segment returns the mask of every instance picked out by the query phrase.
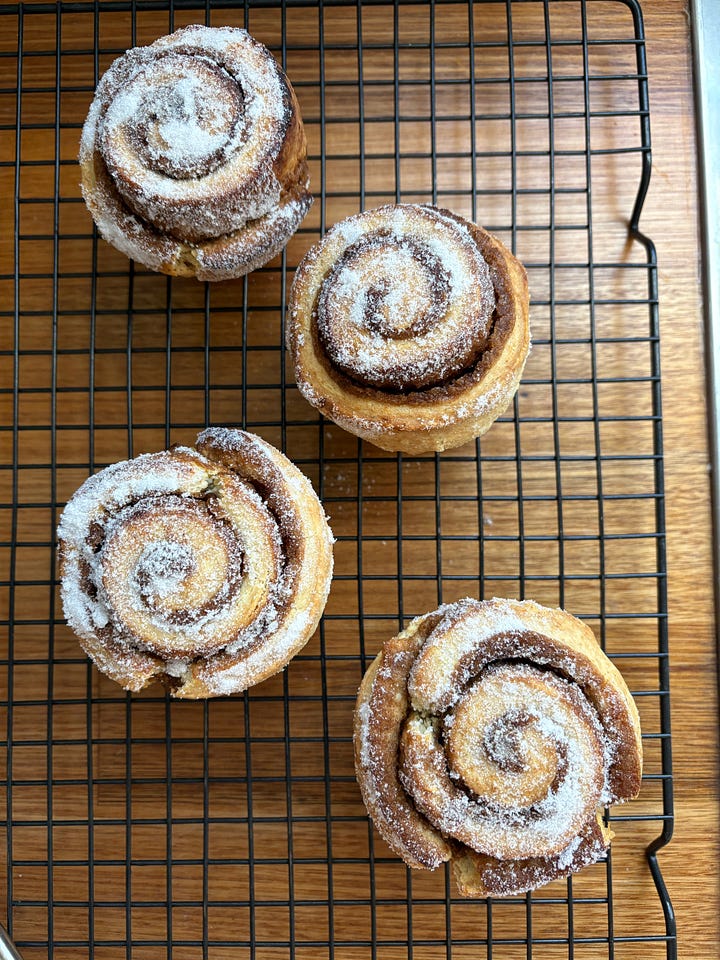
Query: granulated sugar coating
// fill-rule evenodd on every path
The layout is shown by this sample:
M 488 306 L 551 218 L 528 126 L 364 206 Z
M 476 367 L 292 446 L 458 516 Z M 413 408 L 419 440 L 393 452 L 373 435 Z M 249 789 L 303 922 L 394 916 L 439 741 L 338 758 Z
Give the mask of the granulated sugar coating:
M 310 206 L 305 138 L 294 92 L 270 52 L 242 29 L 195 26 L 186 27 L 145 47 L 134 48 L 114 62 L 101 79 L 83 129 L 80 151 L 84 198 L 104 237 L 124 252 L 155 270 L 210 279 L 241 275 L 267 261 L 287 242 Z
M 317 304 L 317 323 L 320 340 L 330 360 L 352 379 L 365 385 L 392 390 L 422 389 L 438 385 L 472 366 L 484 349 L 490 332 L 496 302 L 488 266 L 464 225 L 442 215 L 425 213 L 427 224 L 410 209 L 399 205 L 389 213 L 381 229 L 360 235 L 346 249 L 324 281 Z
M 154 679 L 163 680 L 176 697 L 200 697 L 238 692 L 283 668 L 311 636 L 322 613 L 332 573 L 332 538 L 321 507 L 309 482 L 282 454 L 256 436 L 235 430 L 205 431 L 198 440 L 198 450 L 181 447 L 113 465 L 86 481 L 69 502 L 58 526 L 63 604 L 67 620 L 101 670 L 128 689 L 138 690 Z
M 502 896 L 520 893 L 564 876 L 603 856 L 612 835 L 600 818 L 604 804 L 632 799 L 640 788 L 642 754 L 638 714 L 623 678 L 602 652 L 588 627 L 564 611 L 547 609 L 529 601 L 465 599 L 416 619 L 396 638 L 386 643 L 361 685 L 355 716 L 356 773 L 367 808 L 384 839 L 410 866 L 432 868 L 451 857 L 460 893 L 467 896 Z

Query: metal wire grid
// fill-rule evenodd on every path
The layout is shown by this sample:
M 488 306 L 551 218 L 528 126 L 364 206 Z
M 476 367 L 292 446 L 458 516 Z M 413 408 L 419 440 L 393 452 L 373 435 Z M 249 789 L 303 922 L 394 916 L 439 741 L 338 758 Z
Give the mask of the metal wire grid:
M 641 12 L 636 2 L 360 3 L 130 3 L 9 4 L 0 9 L 3 196 L 15 195 L 2 241 L 0 361 L 2 365 L 2 624 L 8 634 L 3 662 L 7 816 L 7 926 L 28 957 L 463 957 L 675 957 L 674 922 L 655 854 L 672 833 L 657 286 L 654 247 L 637 229 L 650 169 L 648 93 Z M 647 769 L 641 800 L 610 814 L 617 838 L 607 862 L 528 897 L 475 903 L 459 901 L 447 876 L 409 873 L 388 852 L 367 823 L 351 772 L 350 720 L 356 684 L 382 639 L 417 613 L 465 594 L 526 596 L 566 606 L 589 621 L 632 685 L 643 716 Z M 239 697 L 199 704 L 171 702 L 156 692 L 127 697 L 88 665 L 64 624 L 56 596 L 55 527 L 59 508 L 87 474 L 117 459 L 185 440 L 208 423 L 239 423 L 277 443 L 312 476 L 337 533 L 337 578 L 320 633 L 284 674 Z M 298 396 L 281 349 L 288 277 L 309 244 L 340 216 L 389 200 L 432 200 L 477 219 L 506 239 L 529 267 L 535 348 L 515 405 L 475 447 L 423 459 L 387 455 L 320 421 Z M 96 238 L 78 195 L 75 153 L 80 126 L 99 75 L 124 48 L 196 20 L 244 25 L 274 50 L 289 72 L 304 111 L 317 203 L 303 228 L 279 260 L 246 280 L 212 287 L 146 274 Z M 623 215 L 637 189 L 628 245 Z

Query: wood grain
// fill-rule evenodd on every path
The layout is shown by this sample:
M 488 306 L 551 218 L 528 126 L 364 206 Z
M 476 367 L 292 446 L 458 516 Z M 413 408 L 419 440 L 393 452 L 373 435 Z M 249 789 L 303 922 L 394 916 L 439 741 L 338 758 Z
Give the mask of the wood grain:
M 714 622 L 708 442 L 704 369 L 704 339 L 697 203 L 698 188 L 688 7 L 686 3 L 645 4 L 653 127 L 653 179 L 643 220 L 646 230 L 657 240 L 660 284 L 666 471 L 672 710 L 676 796 L 676 836 L 661 858 L 679 918 L 679 956 L 712 956 L 720 939 L 717 868 L 720 846 L 718 838 L 717 805 L 719 796 L 716 626 Z
M 93 93 L 92 17 L 63 15 L 61 63 L 62 99 L 55 98 L 55 56 L 24 58 L 20 190 L 21 266 L 31 277 L 20 281 L 19 461 L 11 735 L 13 931 L 27 959 L 44 957 L 50 923 L 59 959 L 88 957 L 87 939 L 97 940 L 96 958 L 123 958 L 128 935 L 142 960 L 169 956 L 164 940 L 172 937 L 174 960 L 197 960 L 205 923 L 213 940 L 266 941 L 254 957 L 287 957 L 292 922 L 298 956 L 324 957 L 332 921 L 337 957 L 366 960 L 372 951 L 353 942 L 379 938 L 378 957 L 405 957 L 411 928 L 417 957 L 437 957 L 450 923 L 457 958 L 483 956 L 491 920 L 494 958 L 526 957 L 525 902 L 481 906 L 446 899 L 443 877 L 407 872 L 369 832 L 352 773 L 349 731 L 362 660 L 406 617 L 468 593 L 517 595 L 522 566 L 534 598 L 586 616 L 637 691 L 657 689 L 657 644 L 657 619 L 623 619 L 625 613 L 657 610 L 654 501 L 636 495 L 653 489 L 652 436 L 649 418 L 651 357 L 647 343 L 627 341 L 628 330 L 647 331 L 646 282 L 643 250 L 625 237 L 639 172 L 638 154 L 592 155 L 593 248 L 587 249 L 585 157 L 557 156 L 555 186 L 579 191 L 554 197 L 558 228 L 550 239 L 547 160 L 518 157 L 516 224 L 534 228 L 513 230 L 510 187 L 505 6 L 476 5 L 474 35 L 502 45 L 478 48 L 475 75 L 499 81 L 475 86 L 478 209 L 470 202 L 469 124 L 455 119 L 470 107 L 467 47 L 437 49 L 433 77 L 460 81 L 435 88 L 440 149 L 462 155 L 432 163 L 427 7 L 401 7 L 400 33 L 399 77 L 422 81 L 402 88 L 402 124 L 392 123 L 393 52 L 371 46 L 392 38 L 392 7 L 363 8 L 364 63 L 346 49 L 329 50 L 323 60 L 327 89 L 321 97 L 317 52 L 290 48 L 286 64 L 302 105 L 312 156 L 319 157 L 324 112 L 326 164 L 312 160 L 313 183 L 324 181 L 328 195 L 287 249 L 290 271 L 323 227 L 352 211 L 394 198 L 396 134 L 403 199 L 432 199 L 433 176 L 442 202 L 494 229 L 530 265 L 535 346 L 515 411 L 482 438 L 480 488 L 474 447 L 435 460 L 402 461 L 365 446 L 359 468 L 357 440 L 318 421 L 293 388 L 285 390 L 285 421 L 279 426 L 282 380 L 293 382 L 280 354 L 281 261 L 248 279 L 245 315 L 241 284 L 215 286 L 207 325 L 203 287 L 137 272 L 132 283 L 134 312 L 128 352 L 128 261 L 101 242 L 94 248 L 74 162 L 78 132 Z M 192 437 L 206 421 L 248 423 L 302 464 L 323 494 L 337 536 L 337 572 L 324 629 L 286 674 L 255 689 L 248 700 L 168 705 L 154 690 L 128 701 L 88 666 L 60 618 L 49 549 L 56 511 L 93 467 Z M 659 262 L 676 833 L 660 860 L 678 913 L 681 958 L 713 956 L 720 941 L 716 668 L 692 85 L 686 4 L 646 3 L 654 172 L 641 226 L 657 242 Z M 613 854 L 615 958 L 664 957 L 664 944 L 622 939 L 664 927 L 642 850 L 659 831 L 658 820 L 619 820 Z M 546 54 L 544 46 L 516 47 L 517 95 L 516 149 L 543 152 L 548 146 Z M 609 956 L 605 867 L 597 865 L 573 880 L 575 957 Z M 553 83 L 555 112 L 580 115 L 555 120 L 556 146 L 585 151 L 582 83 Z M 558 883 L 532 900 L 533 938 L 568 937 L 567 886 Z M 630 16 L 622 4 L 587 4 L 590 37 L 633 37 Z M 592 148 L 638 144 L 637 116 L 592 119 Z M 636 110 L 637 83 L 599 80 L 591 87 L 593 111 Z M 634 68 L 633 45 L 593 46 L 590 73 L 613 75 Z M 565 266 L 587 260 L 639 266 L 595 269 L 593 279 L 596 306 L 598 392 L 591 385 L 588 269 Z M 53 51 L 57 35 L 54 15 L 25 16 L 25 51 Z M 118 51 L 131 43 L 129 15 L 107 11 L 98 20 L 100 46 Z M 326 8 L 324 27 L 328 43 L 355 43 L 358 27 L 354 11 Z M 435 20 L 436 42 L 467 39 L 467 8 L 450 4 Z M 286 33 L 297 44 L 317 45 L 319 22 L 315 11 L 288 9 Z M 516 42 L 544 36 L 542 4 L 512 7 Z M 577 38 L 581 34 L 580 4 L 551 5 L 552 38 Z M 13 246 L 9 232 L 0 240 L 0 310 L 13 303 Z M 4 133 L 0 146 L 0 197 L 14 194 L 15 137 Z M 255 8 L 249 26 L 265 43 L 280 43 L 279 11 Z M 0 326 L 0 385 L 12 388 L 12 325 L 4 314 Z M 147 42 L 167 31 L 167 14 L 140 10 L 136 41 Z M 552 50 L 555 75 L 582 73 L 577 46 L 557 44 Z M 658 816 L 660 785 L 650 779 L 627 814 Z M 659 730 L 657 697 L 640 696 L 645 733 Z M 358 80 L 364 80 L 365 164 L 359 165 Z M 567 943 L 535 943 L 533 958 L 568 957 Z M 1 87 L 13 91 L 17 63 L 0 59 Z M 245 958 L 250 948 L 215 945 L 211 958 Z M 0 424 L 13 422 L 13 393 L 0 391 Z M 648 773 L 660 771 L 659 741 L 646 740 Z M 14 124 L 16 100 L 11 93 L 1 96 L 2 123 Z M 366 863 L 373 841 L 376 904 L 372 904 Z M 598 537 L 602 532 L 607 579 L 600 597 Z M 10 511 L 0 511 L 0 540 L 11 540 Z M 11 471 L 1 470 L 1 501 L 11 499 Z M 0 29 L 1 50 L 13 52 L 14 30 Z M 597 511 L 599 443 L 605 505 Z M 59 349 L 52 419 L 52 345 Z M 9 590 L 0 586 L 0 617 L 8 619 Z M 7 466 L 13 454 L 4 432 L 0 455 Z M 2 550 L 2 581 L 8 580 L 10 550 Z M 62 125 L 56 142 L 53 122 L 58 103 Z M 65 277 L 52 279 L 55 255 Z

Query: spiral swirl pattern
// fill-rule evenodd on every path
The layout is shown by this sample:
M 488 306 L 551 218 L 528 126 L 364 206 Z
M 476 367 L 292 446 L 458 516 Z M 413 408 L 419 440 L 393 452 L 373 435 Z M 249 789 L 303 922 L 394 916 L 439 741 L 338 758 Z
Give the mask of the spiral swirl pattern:
M 527 285 L 524 270 L 511 253 L 485 231 L 445 210 L 419 204 L 380 207 L 338 223 L 305 257 L 296 274 L 291 293 L 288 344 L 293 355 L 298 386 L 308 401 L 341 426 L 387 449 L 418 453 L 457 445 L 485 431 L 507 405 L 516 390 L 529 347 Z
M 84 197 L 103 236 L 129 256 L 156 270 L 208 279 L 239 276 L 266 262 L 286 243 L 309 208 L 306 142 L 294 92 L 270 52 L 242 29 L 189 26 L 146 47 L 134 48 L 114 62 L 101 80 L 83 130 L 80 153 Z
M 546 609 L 532 602 L 463 600 L 415 620 L 406 631 L 387 643 L 366 674 L 359 694 L 355 722 L 356 772 L 366 806 L 385 841 L 412 866 L 432 869 L 452 858 L 461 895 L 501 895 L 521 893 L 581 868 L 603 856 L 612 835 L 598 816 L 603 804 L 634 798 L 640 787 L 642 756 L 637 710 L 619 673 L 600 650 L 590 629 L 564 611 Z
M 139 690 L 156 677 L 165 681 L 175 696 L 196 697 L 236 692 L 280 670 L 310 638 L 324 607 L 332 570 L 331 536 L 318 501 L 307 479 L 279 452 L 259 438 L 241 431 L 214 429 L 199 435 L 198 449 L 178 448 L 116 464 L 87 480 L 68 503 L 59 525 L 63 605 L 67 619 L 100 669 L 128 689 Z

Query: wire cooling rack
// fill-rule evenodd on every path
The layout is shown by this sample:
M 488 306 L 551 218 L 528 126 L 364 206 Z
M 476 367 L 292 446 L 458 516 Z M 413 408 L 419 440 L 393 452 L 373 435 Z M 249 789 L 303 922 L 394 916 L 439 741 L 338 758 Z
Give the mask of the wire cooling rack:
M 0 238 L 1 528 L 2 723 L 7 810 L 2 877 L 7 926 L 25 958 L 418 958 L 674 958 L 673 914 L 654 854 L 670 837 L 672 820 L 657 290 L 654 248 L 637 226 L 650 172 L 649 110 L 642 17 L 636 2 L 364 3 L 108 3 L 6 4 L 0 8 L 0 174 L 4 224 Z M 369 826 L 352 771 L 351 722 L 354 697 L 365 663 L 408 618 L 463 595 L 528 597 L 566 607 L 589 622 L 635 692 L 643 723 L 647 770 L 639 800 L 610 812 L 616 836 L 609 860 L 527 896 L 501 901 L 460 901 L 445 873 L 408 873 Z M 88 474 L 113 461 L 192 439 L 207 424 L 242 424 L 282 447 L 313 478 L 336 533 L 336 578 L 322 627 L 285 673 L 238 697 L 198 703 L 169 701 L 157 688 L 128 696 L 90 666 L 63 621 L 57 593 L 55 525 L 62 505 Z M 506 241 L 527 264 L 535 345 L 515 404 L 481 441 L 439 456 L 387 455 L 321 420 L 297 393 L 282 347 L 287 285 L 302 254 L 335 220 L 366 207 L 393 200 L 436 202 L 482 223 Z M 80 128 L 99 76 L 122 50 L 197 21 L 245 26 L 275 51 L 295 85 L 306 123 L 316 204 L 283 256 L 245 280 L 210 286 L 146 273 L 98 239 L 80 197 L 76 159 Z

